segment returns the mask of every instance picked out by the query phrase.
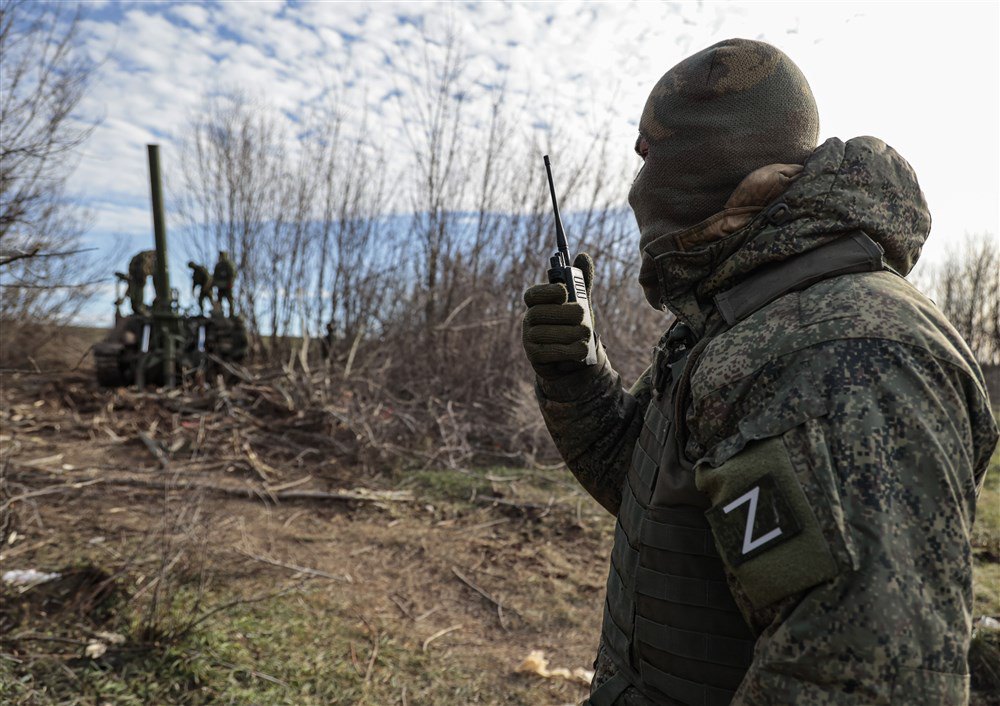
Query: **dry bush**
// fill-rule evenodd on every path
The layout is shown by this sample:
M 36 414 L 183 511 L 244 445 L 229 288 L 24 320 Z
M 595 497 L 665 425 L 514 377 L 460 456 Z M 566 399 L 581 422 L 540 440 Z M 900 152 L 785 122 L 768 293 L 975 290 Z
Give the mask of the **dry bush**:
M 70 14 L 62 4 L 3 0 L 0 4 L 0 49 L 4 58 L 0 77 L 0 206 L 0 323 L 4 328 L 4 345 L 0 347 L 0 360 L 4 365 L 21 364 L 52 337 L 37 325 L 62 325 L 71 320 L 94 295 L 99 278 L 98 269 L 81 245 L 87 216 L 66 192 L 66 181 L 75 166 L 75 152 L 89 136 L 94 125 L 81 122 L 75 114 L 96 66 L 79 48 L 80 10 Z
M 417 457 L 427 464 L 524 463 L 553 456 L 534 398 L 533 375 L 520 346 L 523 290 L 543 279 L 555 246 L 553 212 L 541 157 L 551 153 L 561 209 L 573 251 L 590 251 L 598 267 L 593 299 L 599 331 L 627 385 L 648 365 L 650 349 L 668 321 L 646 304 L 636 280 L 638 234 L 624 200 L 635 159 L 628 148 L 608 143 L 609 126 L 597 124 L 590 134 L 568 134 L 553 126 L 522 128 L 518 101 L 532 98 L 508 95 L 503 84 L 472 75 L 460 40 L 449 30 L 400 55 L 394 99 L 399 135 L 371 134 L 364 118 L 356 135 L 346 133 L 344 87 L 328 90 L 329 99 L 301 120 L 306 127 L 290 142 L 273 107 L 234 91 L 211 99 L 193 122 L 183 153 L 184 193 L 180 201 L 189 248 L 207 260 L 227 248 L 239 263 L 238 298 L 257 341 L 255 362 L 278 374 L 299 411 L 322 420 L 316 434 L 345 428 L 362 441 L 350 444 L 349 457 L 384 464 L 384 455 Z M 470 116 L 475 90 L 487 100 L 487 112 Z M 389 152 L 393 139 L 407 147 Z

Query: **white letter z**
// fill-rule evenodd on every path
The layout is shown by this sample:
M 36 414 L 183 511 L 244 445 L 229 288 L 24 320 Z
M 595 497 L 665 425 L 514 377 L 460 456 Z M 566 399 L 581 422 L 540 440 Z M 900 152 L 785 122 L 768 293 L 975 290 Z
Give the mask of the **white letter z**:
M 723 507 L 723 513 L 728 514 L 737 507 L 749 501 L 749 507 L 742 549 L 744 555 L 779 536 L 782 532 L 780 526 L 756 539 L 752 539 L 752 535 L 757 508 L 759 492 L 759 486 L 755 486 L 748 492 Z

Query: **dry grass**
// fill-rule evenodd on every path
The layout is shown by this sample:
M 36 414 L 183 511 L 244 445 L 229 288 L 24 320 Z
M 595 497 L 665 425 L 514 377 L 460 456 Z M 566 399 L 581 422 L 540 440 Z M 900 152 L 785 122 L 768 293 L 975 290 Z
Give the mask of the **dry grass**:
M 516 672 L 531 650 L 543 649 L 554 667 L 589 667 L 596 646 L 611 530 L 611 520 L 562 469 L 428 467 L 362 472 L 331 462 L 332 448 L 301 455 L 299 416 L 285 412 L 267 429 L 240 418 L 239 392 L 228 390 L 228 403 L 195 410 L 188 393 L 162 398 L 123 392 L 94 392 L 86 380 L 71 377 L 3 379 L 3 503 L 11 500 L 0 559 L 7 568 L 36 568 L 82 577 L 64 601 L 42 589 L 20 593 L 3 588 L 0 701 L 22 704 L 208 704 L 570 704 L 584 697 L 585 686 Z M 975 531 L 977 615 L 1000 615 L 996 547 L 1000 537 L 1000 469 L 996 458 L 981 499 Z M 980 634 L 974 658 L 985 675 L 998 654 Z M 309 489 L 327 494 L 327 498 L 275 500 L 282 493 Z M 244 496 L 192 490 L 196 482 L 242 492 Z M 95 641 L 107 646 L 103 655 L 88 658 L 86 650 Z M 272 404 L 259 395 L 256 410 Z

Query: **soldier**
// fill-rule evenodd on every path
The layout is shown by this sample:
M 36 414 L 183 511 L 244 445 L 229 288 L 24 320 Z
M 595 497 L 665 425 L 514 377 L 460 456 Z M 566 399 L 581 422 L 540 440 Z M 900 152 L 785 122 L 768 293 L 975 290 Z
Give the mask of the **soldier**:
M 127 274 L 117 271 L 114 274 L 116 279 L 115 288 L 116 297 L 114 303 L 116 313 L 116 317 L 120 316 L 120 307 L 123 302 L 127 298 L 130 280 Z M 125 284 L 125 291 L 123 294 L 119 283 Z
M 130 300 L 133 312 L 137 314 L 146 312 L 147 308 L 144 303 L 144 289 L 147 278 L 154 275 L 156 262 L 156 253 L 152 250 L 140 252 L 130 260 L 128 268 L 128 286 L 127 295 Z
M 212 291 L 213 283 L 213 279 L 207 268 L 192 261 L 189 261 L 188 266 L 192 271 L 192 296 L 194 296 L 197 289 L 197 299 L 200 313 L 204 315 L 204 303 L 206 299 L 214 309 L 214 301 Z
M 331 320 L 326 324 L 325 333 L 321 340 L 321 355 L 324 360 L 328 360 L 331 355 L 335 341 L 335 329 L 334 322 Z
M 216 299 L 221 311 L 221 305 L 223 300 L 228 302 L 230 318 L 234 315 L 233 294 L 233 284 L 236 274 L 236 270 L 226 251 L 219 251 L 219 259 L 215 266 L 212 279 L 216 292 Z
M 617 519 L 601 639 L 589 704 L 965 704 L 969 687 L 967 663 L 972 609 L 971 529 L 977 495 L 998 436 L 979 368 L 967 346 L 935 306 L 902 278 L 913 266 L 931 227 L 927 206 L 910 165 L 878 138 L 830 139 L 817 147 L 818 117 L 811 90 L 798 68 L 782 52 L 762 42 L 727 40 L 693 55 L 668 71 L 652 90 L 641 117 L 635 149 L 645 162 L 628 195 L 640 232 L 640 283 L 650 304 L 677 317 L 654 349 L 652 364 L 633 386 L 625 390 L 602 348 L 597 365 L 582 364 L 590 331 L 580 324 L 584 312 L 557 283 L 527 289 L 523 336 L 543 417 L 565 461 L 581 483 Z M 589 289 L 594 277 L 593 262 L 585 253 L 576 257 Z

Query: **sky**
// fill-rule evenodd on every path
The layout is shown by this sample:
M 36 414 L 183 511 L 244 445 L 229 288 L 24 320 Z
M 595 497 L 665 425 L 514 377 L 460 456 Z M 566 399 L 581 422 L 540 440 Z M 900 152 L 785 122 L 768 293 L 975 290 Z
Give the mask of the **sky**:
M 371 131 L 391 130 L 402 63 L 412 59 L 422 35 L 440 39 L 450 22 L 469 57 L 467 76 L 482 87 L 504 78 L 511 97 L 545 96 L 524 102 L 520 118 L 526 126 L 558 123 L 562 129 L 584 135 L 604 125 L 624 154 L 631 153 L 642 105 L 656 80 L 677 61 L 724 38 L 741 37 L 771 42 L 790 56 L 807 76 L 819 106 L 821 139 L 874 134 L 895 148 L 913 165 L 931 209 L 934 224 L 923 258 L 938 261 L 969 233 L 998 233 L 1000 181 L 1000 4 L 993 2 L 802 3 L 521 2 L 239 2 L 187 3 L 86 2 L 82 37 L 87 51 L 101 63 L 80 112 L 87 119 L 100 121 L 80 155 L 69 189 L 93 214 L 88 241 L 108 252 L 114 239 L 124 244 L 116 269 L 124 269 L 129 255 L 152 244 L 145 143 L 160 143 L 169 201 L 179 148 L 192 117 L 211 89 L 244 88 L 272 103 L 291 125 L 334 84 L 345 93 L 349 126 L 367 113 Z M 467 116 L 474 121 L 489 108 L 481 90 Z M 626 207 L 627 184 L 622 185 L 621 204 Z

